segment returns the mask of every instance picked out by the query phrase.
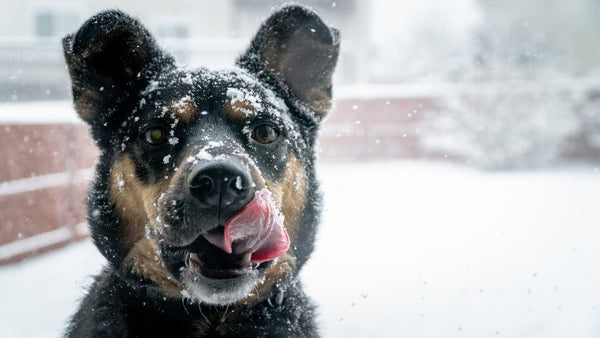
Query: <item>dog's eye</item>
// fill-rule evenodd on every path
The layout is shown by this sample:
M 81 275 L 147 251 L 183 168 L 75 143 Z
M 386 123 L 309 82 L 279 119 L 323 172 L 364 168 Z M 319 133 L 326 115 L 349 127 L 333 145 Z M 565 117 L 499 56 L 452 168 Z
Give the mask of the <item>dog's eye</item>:
M 274 142 L 278 139 L 280 134 L 279 129 L 269 124 L 262 124 L 255 127 L 252 132 L 252 138 L 258 142 L 262 144 L 270 144 Z
M 158 145 L 164 143 L 166 140 L 166 133 L 164 129 L 160 127 L 152 127 L 145 132 L 145 140 L 149 143 L 153 145 Z

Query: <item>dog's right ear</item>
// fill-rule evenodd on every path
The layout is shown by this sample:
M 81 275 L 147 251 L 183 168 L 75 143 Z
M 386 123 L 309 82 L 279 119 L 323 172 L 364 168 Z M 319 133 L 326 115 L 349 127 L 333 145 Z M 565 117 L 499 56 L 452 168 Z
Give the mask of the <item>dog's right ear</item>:
M 313 116 L 320 121 L 328 112 L 331 106 L 332 92 L 332 77 L 338 58 L 340 46 L 340 35 L 338 30 L 329 26 L 313 11 L 303 6 L 297 5 L 290 5 L 282 8 L 271 15 L 260 27 L 246 53 L 238 59 L 237 64 L 269 82 L 275 81 L 278 86 L 311 110 Z
M 174 60 L 157 47 L 156 43 L 148 31 L 141 23 L 120 11 L 110 10 L 97 14 L 86 21 L 76 33 L 66 36 L 63 40 L 64 54 L 72 82 L 72 92 L 76 110 L 82 119 L 92 125 L 102 124 L 114 111 L 119 103 L 126 99 L 133 91 L 142 89 L 146 86 L 158 67 L 168 67 L 174 65 Z

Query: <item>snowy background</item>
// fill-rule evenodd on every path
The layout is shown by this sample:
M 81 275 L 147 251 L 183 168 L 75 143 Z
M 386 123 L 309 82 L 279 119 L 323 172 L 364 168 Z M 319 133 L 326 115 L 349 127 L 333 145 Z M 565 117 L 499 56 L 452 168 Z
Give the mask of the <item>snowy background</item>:
M 600 173 L 598 168 L 584 165 L 543 171 L 483 172 L 446 163 L 411 161 L 386 161 L 369 163 L 321 163 L 320 174 L 326 196 L 326 207 L 316 251 L 302 274 L 307 291 L 319 305 L 319 320 L 325 337 L 506 337 L 533 338 L 600 337 L 600 235 L 598 199 L 600 195 Z M 0 267 L 0 337 L 58 337 L 94 275 L 105 261 L 88 240 L 43 256 L 10 266 Z

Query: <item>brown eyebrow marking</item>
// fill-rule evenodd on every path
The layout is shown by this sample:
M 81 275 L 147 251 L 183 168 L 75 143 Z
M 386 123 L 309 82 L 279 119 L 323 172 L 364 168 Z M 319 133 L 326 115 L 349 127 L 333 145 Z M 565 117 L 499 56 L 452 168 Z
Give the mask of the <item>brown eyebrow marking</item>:
M 167 107 L 167 111 L 173 114 L 183 122 L 188 123 L 194 118 L 196 110 L 196 106 L 193 100 L 188 96 L 186 96 L 174 101 Z
M 239 120 L 244 118 L 250 115 L 256 115 L 256 111 L 254 107 L 248 102 L 242 100 L 236 99 L 228 99 L 225 104 L 224 110 L 229 117 L 234 120 Z
M 256 116 L 259 112 L 263 110 L 263 99 L 255 92 L 246 88 L 234 88 L 232 87 L 227 89 L 227 99 L 224 106 L 224 112 L 228 115 L 230 119 L 239 120 L 249 116 Z

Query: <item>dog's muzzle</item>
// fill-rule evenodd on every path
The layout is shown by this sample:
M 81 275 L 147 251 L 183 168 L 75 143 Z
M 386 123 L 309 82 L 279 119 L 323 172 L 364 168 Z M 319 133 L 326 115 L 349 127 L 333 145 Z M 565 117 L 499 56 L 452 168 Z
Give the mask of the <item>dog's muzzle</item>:
M 199 215 L 214 215 L 216 221 L 187 224 L 191 231 L 197 233 L 205 240 L 224 253 L 243 256 L 245 261 L 256 263 L 274 259 L 287 251 L 289 247 L 289 238 L 284 226 L 282 217 L 269 191 L 265 188 L 258 190 L 256 185 L 252 179 L 249 169 L 242 163 L 231 159 L 222 159 L 196 164 L 190 168 L 187 180 L 189 190 L 193 204 Z

